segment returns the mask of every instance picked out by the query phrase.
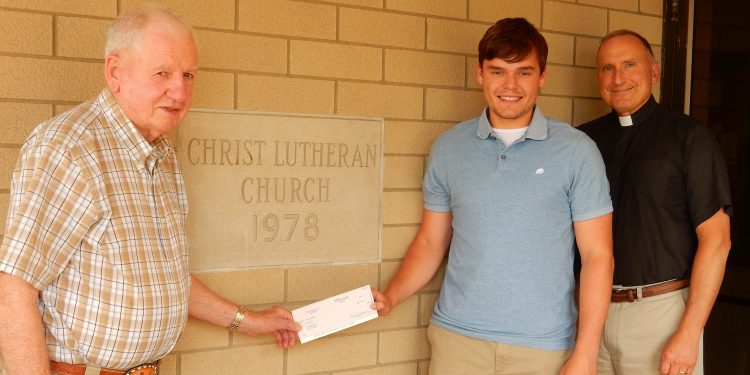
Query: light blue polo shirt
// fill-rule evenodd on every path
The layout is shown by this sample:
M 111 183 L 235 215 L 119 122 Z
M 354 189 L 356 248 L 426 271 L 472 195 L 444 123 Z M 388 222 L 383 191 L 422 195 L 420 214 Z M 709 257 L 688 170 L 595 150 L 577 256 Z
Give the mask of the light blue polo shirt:
M 550 350 L 567 350 L 574 346 L 577 313 L 573 300 L 574 278 L 573 272 L 574 246 L 573 221 L 585 221 L 612 212 L 612 207 L 604 165 L 595 143 L 583 133 L 569 125 L 545 117 L 537 105 L 525 136 L 508 146 L 491 136 L 486 107 L 481 116 L 461 123 L 441 135 L 433 144 L 423 186 L 425 209 L 436 212 L 451 212 L 453 232 L 445 278 L 432 318 L 434 324 L 467 336 L 514 345 Z

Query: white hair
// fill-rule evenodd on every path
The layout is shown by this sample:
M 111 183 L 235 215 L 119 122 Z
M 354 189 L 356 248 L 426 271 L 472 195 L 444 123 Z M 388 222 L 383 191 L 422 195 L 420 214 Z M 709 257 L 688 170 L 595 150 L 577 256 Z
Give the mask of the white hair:
M 119 51 L 130 49 L 136 47 L 140 41 L 142 30 L 152 22 L 167 21 L 183 28 L 193 37 L 193 31 L 191 26 L 182 16 L 171 9 L 163 5 L 154 3 L 147 3 L 121 15 L 114 21 L 107 31 L 104 54 L 105 58 L 110 55 Z

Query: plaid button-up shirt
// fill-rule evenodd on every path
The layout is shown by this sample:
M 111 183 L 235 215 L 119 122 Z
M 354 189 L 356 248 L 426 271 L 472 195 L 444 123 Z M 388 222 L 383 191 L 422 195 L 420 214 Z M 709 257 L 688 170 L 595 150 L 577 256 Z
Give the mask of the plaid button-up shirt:
M 186 322 L 190 279 L 188 268 L 187 240 L 184 229 L 187 212 L 187 199 L 175 152 L 164 136 L 149 144 L 126 117 L 109 90 L 105 89 L 97 97 L 37 126 L 24 145 L 13 176 L 9 214 L 0 253 L 0 271 L 20 277 L 40 291 L 39 309 L 44 321 L 47 347 L 52 360 L 71 363 L 90 363 L 109 368 L 124 369 L 161 358 L 173 348 Z

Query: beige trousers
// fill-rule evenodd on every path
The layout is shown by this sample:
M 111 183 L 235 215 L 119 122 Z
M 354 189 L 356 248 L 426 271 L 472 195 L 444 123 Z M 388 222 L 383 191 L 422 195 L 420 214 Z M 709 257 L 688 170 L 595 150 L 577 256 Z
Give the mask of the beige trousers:
M 684 289 L 632 302 L 611 303 L 606 321 L 598 358 L 598 375 L 658 375 L 663 346 L 676 330 L 682 317 L 689 292 L 689 287 Z M 703 375 L 703 345 L 701 337 L 698 360 L 693 375 Z
M 473 338 L 455 333 L 435 325 L 431 324 L 428 328 L 428 336 L 432 349 L 429 375 L 457 375 L 461 374 L 474 375 L 552 375 L 557 374 L 573 351 L 564 351 L 544 350 L 504 344 Z

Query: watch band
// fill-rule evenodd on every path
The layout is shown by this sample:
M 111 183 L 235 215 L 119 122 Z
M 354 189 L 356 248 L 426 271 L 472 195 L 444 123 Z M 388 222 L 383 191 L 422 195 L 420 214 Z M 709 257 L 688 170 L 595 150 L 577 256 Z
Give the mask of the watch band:
M 238 309 L 231 324 L 227 327 L 229 330 L 236 331 L 238 330 L 240 325 L 244 318 L 247 311 L 243 306 L 239 305 L 238 304 L 237 309 Z

